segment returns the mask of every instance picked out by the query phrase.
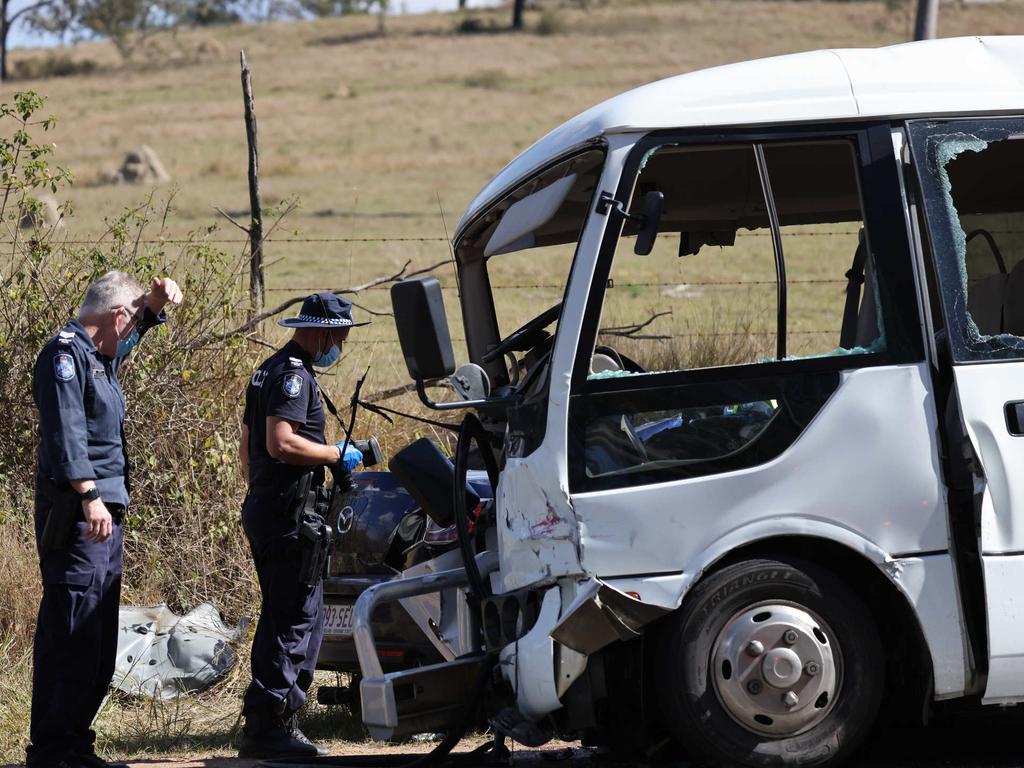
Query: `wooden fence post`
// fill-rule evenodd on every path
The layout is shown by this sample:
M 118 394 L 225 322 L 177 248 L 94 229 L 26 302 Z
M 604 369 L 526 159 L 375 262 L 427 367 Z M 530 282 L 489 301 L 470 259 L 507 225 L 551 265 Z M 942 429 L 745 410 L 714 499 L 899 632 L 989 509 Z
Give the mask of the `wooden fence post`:
M 259 184 L 259 163 L 257 139 L 257 127 L 254 111 L 254 100 L 252 90 L 250 71 L 244 51 L 240 51 L 241 77 L 245 114 L 245 119 L 248 148 L 248 174 L 251 220 L 249 229 L 250 251 L 250 295 L 253 314 L 258 314 L 263 310 L 264 303 L 263 235 L 261 198 Z

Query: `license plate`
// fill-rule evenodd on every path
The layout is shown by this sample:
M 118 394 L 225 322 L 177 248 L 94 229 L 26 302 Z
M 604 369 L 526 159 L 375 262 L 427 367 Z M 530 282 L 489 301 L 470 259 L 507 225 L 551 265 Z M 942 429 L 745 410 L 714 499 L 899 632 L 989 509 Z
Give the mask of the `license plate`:
M 351 636 L 353 628 L 353 604 L 328 603 L 324 605 L 325 611 L 325 634 L 336 636 Z

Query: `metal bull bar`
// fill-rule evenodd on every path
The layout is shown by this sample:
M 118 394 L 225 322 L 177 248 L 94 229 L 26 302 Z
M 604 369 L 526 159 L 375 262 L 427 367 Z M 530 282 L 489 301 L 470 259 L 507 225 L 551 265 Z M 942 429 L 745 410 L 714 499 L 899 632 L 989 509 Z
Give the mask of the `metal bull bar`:
M 378 604 L 469 585 L 469 579 L 465 567 L 381 583 L 366 590 L 358 599 L 354 607 L 353 636 L 362 675 L 360 691 L 364 724 L 374 740 L 385 740 L 432 729 L 443 730 L 446 716 L 466 703 L 457 698 L 468 690 L 467 680 L 475 675 L 482 662 L 481 656 L 467 656 L 443 663 L 385 674 L 378 656 L 370 619 Z M 481 576 L 488 575 L 498 568 L 498 553 L 488 550 L 474 557 Z M 425 693 L 412 698 L 403 696 L 400 713 L 395 691 L 410 686 Z M 403 728 L 399 728 L 400 714 Z

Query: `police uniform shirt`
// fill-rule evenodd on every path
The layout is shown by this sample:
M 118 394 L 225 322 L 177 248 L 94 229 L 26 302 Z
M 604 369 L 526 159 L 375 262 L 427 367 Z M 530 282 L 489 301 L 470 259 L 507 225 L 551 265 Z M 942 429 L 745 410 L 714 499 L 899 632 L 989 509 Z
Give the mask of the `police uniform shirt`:
M 252 487 L 279 487 L 293 479 L 307 468 L 286 464 L 271 457 L 267 451 L 267 417 L 276 417 L 299 424 L 298 435 L 317 443 L 326 444 L 324 432 L 325 418 L 318 385 L 312 367 L 311 358 L 296 341 L 290 341 L 261 365 L 253 375 L 247 389 L 243 422 L 249 429 L 249 482 Z
M 38 432 L 40 439 L 37 453 L 39 474 L 63 484 L 70 480 L 94 480 L 104 502 L 128 506 L 127 458 L 123 435 L 125 399 L 118 377 L 119 368 L 126 358 L 108 358 L 100 353 L 82 323 L 75 318 L 45 344 L 36 361 L 33 382 L 33 396 L 40 415 Z M 163 312 L 158 317 L 147 308 L 138 328 L 140 336 L 153 326 L 167 321 Z

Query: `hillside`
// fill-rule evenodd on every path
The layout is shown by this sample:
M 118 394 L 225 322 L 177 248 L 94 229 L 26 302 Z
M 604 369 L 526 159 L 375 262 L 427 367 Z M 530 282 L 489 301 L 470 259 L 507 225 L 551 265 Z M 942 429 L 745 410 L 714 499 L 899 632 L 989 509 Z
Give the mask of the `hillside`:
M 270 204 L 298 195 L 303 209 L 288 219 L 288 227 L 305 237 L 444 236 L 438 199 L 451 228 L 465 205 L 486 180 L 524 147 L 578 111 L 625 89 L 673 74 L 737 60 L 830 46 L 877 46 L 907 39 L 912 2 L 697 2 L 606 3 L 590 10 L 561 9 L 543 19 L 551 34 L 455 34 L 457 15 L 391 18 L 387 38 L 375 37 L 375 19 L 356 17 L 183 32 L 153 41 L 150 61 L 118 69 L 113 49 L 103 44 L 80 45 L 71 56 L 114 67 L 91 75 L 13 83 L 7 88 L 33 88 L 48 97 L 47 109 L 58 115 L 58 158 L 76 173 L 74 234 L 81 237 L 100 230 L 103 218 L 139 200 L 145 190 L 132 186 L 94 186 L 103 171 L 117 167 L 126 151 L 145 143 L 156 149 L 173 179 L 169 189 L 176 189 L 174 227 L 184 231 L 218 222 L 213 204 L 230 211 L 246 211 L 245 156 L 237 51 L 244 47 L 253 69 L 265 196 Z M 1024 4 L 1011 3 L 943 6 L 942 35 L 1009 33 L 1024 30 Z M 331 278 L 348 278 L 350 248 L 274 246 L 268 258 L 285 258 L 273 270 L 274 286 L 297 282 L 311 264 L 324 264 Z M 352 275 L 375 274 L 379 257 L 427 259 L 446 255 L 445 244 L 424 246 L 352 246 Z M 50 55 L 44 51 L 15 51 L 13 61 Z M 506 23 L 503 12 L 478 14 L 485 22 Z M 220 219 L 224 238 L 240 234 Z M 542 16 L 534 11 L 526 21 L 536 29 Z M 359 217 L 328 215 L 354 211 Z

